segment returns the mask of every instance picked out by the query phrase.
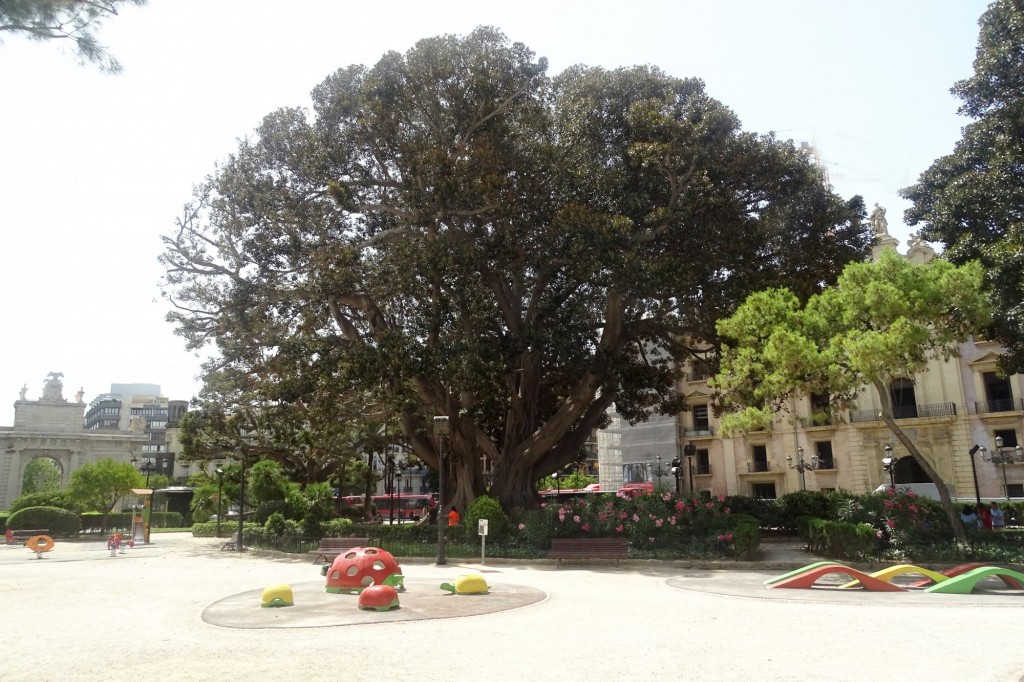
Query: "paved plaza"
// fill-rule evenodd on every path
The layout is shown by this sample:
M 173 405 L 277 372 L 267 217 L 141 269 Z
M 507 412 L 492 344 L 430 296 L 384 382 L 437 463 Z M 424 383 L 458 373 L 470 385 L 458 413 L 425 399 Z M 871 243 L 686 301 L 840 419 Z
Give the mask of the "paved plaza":
M 219 551 L 219 541 L 179 533 L 154 535 L 154 543 L 111 558 L 103 543 L 61 542 L 41 560 L 22 547 L 0 547 L 0 599 L 3 651 L 0 680 L 451 680 L 929 680 L 1015 682 L 1024 678 L 1024 595 L 1013 593 L 958 595 L 838 593 L 834 590 L 767 590 L 762 583 L 781 570 L 727 570 L 654 562 L 629 562 L 622 566 L 556 567 L 547 563 L 451 562 L 445 567 L 403 560 L 407 586 L 401 609 L 381 614 L 357 610 L 354 596 L 325 593 L 319 566 L 302 557 Z M 484 574 L 493 591 L 487 596 L 449 595 L 438 586 L 470 571 Z M 261 610 L 258 603 L 264 586 L 287 582 L 295 591 L 296 607 Z

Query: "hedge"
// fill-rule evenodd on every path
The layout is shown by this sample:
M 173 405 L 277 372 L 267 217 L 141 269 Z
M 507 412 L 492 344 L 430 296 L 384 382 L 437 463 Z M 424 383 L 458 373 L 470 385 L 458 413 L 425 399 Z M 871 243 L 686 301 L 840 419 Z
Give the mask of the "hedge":
M 82 526 L 79 517 L 70 511 L 55 507 L 40 506 L 38 507 L 28 507 L 13 513 L 8 517 L 6 527 L 12 530 L 23 530 L 44 529 L 48 530 L 50 535 L 61 537 L 74 537 L 81 531 Z

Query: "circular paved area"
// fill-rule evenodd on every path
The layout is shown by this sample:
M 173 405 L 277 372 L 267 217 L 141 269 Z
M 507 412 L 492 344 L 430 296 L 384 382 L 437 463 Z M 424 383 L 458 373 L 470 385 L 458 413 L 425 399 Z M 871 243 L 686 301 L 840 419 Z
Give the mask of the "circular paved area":
M 384 612 L 362 610 L 357 607 L 358 595 L 326 593 L 323 580 L 291 585 L 295 606 L 263 609 L 260 605 L 262 589 L 247 591 L 216 601 L 203 611 L 202 619 L 212 625 L 235 628 L 277 628 L 337 626 L 473 616 L 493 613 L 537 603 L 547 597 L 544 591 L 535 588 L 505 583 L 491 585 L 488 594 L 460 595 L 441 590 L 437 582 L 407 578 L 405 582 L 406 591 L 399 593 L 400 608 Z

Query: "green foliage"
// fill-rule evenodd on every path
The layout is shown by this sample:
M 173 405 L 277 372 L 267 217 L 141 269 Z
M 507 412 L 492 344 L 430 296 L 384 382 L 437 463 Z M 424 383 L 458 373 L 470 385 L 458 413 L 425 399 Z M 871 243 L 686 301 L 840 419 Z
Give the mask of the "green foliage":
M 552 476 L 547 476 L 539 480 L 536 484 L 536 490 L 555 490 L 559 489 L 566 490 L 577 490 L 584 489 L 589 485 L 598 483 L 597 477 L 588 476 L 579 471 L 575 471 L 569 474 L 561 474 L 557 480 Z
M 283 518 L 291 520 L 300 520 L 303 516 L 303 509 L 289 500 L 273 500 L 261 503 L 257 509 L 253 512 L 252 518 L 253 522 L 265 525 L 272 514 L 277 513 L 281 514 Z
M 761 537 L 756 519 L 740 519 L 736 524 L 732 532 L 733 537 L 732 541 L 737 558 L 744 560 L 753 560 L 757 558 L 759 552 Z
M 334 518 L 326 522 L 322 525 L 323 531 L 323 537 L 343 537 L 352 535 L 351 531 L 353 524 L 352 520 L 347 518 Z
M 82 527 L 81 521 L 77 515 L 65 509 L 45 506 L 25 508 L 10 514 L 7 520 L 7 528 L 15 530 L 47 529 L 51 535 L 58 537 L 74 537 L 81 531 Z
M 793 143 L 742 131 L 734 113 L 706 93 L 700 80 L 675 78 L 649 66 L 611 70 L 578 66 L 549 78 L 545 61 L 492 28 L 422 40 L 405 53 L 388 53 L 375 66 L 340 68 L 314 90 L 312 110 L 288 108 L 272 112 L 200 188 L 181 223 L 165 239 L 166 293 L 177 305 L 169 317 L 193 350 L 215 343 L 219 353 L 206 385 L 225 377 L 232 416 L 249 404 L 257 417 L 276 404 L 314 406 L 280 419 L 338 426 L 341 407 L 398 416 L 407 444 L 429 467 L 438 468 L 436 442 L 428 437 L 431 416 L 449 415 L 454 433 L 449 443 L 453 471 L 477 470 L 481 449 L 498 464 L 491 489 L 507 510 L 533 506 L 535 478 L 571 464 L 613 400 L 619 413 L 638 421 L 654 410 L 674 414 L 681 404 L 677 376 L 695 346 L 717 342 L 716 319 L 754 291 L 783 278 L 805 297 L 836 277 L 843 264 L 864 257 L 868 244 L 861 199 L 843 200 L 827 191 L 819 172 Z M 452 477 L 450 492 L 460 508 L 484 491 L 481 477 Z M 294 465 L 318 481 L 341 473 L 331 458 L 309 458 Z M 319 442 L 309 437 L 294 452 L 304 452 Z M 695 239 L 714 225 L 715 239 Z M 638 353 L 637 348 L 660 348 L 660 354 Z M 251 430 L 264 436 L 276 426 Z
M 303 524 L 295 521 L 286 519 L 280 512 L 274 512 L 269 517 L 264 525 L 264 529 L 268 532 L 279 536 L 288 535 L 296 536 L 301 535 L 312 537 L 303 533 Z
M 27 507 L 45 506 L 62 508 L 76 513 L 80 510 L 80 506 L 72 500 L 69 491 L 64 490 L 62 491 L 49 491 L 24 494 L 17 498 L 11 503 L 9 511 L 14 512 Z
M 996 0 L 982 16 L 973 76 L 955 83 L 951 91 L 963 102 L 958 113 L 973 119 L 962 128 L 962 136 L 951 153 L 936 160 L 918 179 L 917 183 L 900 193 L 914 205 L 906 211 L 906 223 L 921 226 L 922 237 L 943 243 L 943 257 L 957 264 L 980 261 L 986 274 L 986 287 L 991 293 L 998 312 L 986 337 L 1000 341 L 1009 351 L 999 359 L 1007 373 L 1024 371 L 1024 256 L 1024 233 L 1019 210 L 1024 203 L 1024 186 L 1019 177 L 1024 157 L 1024 147 L 1020 143 L 1024 114 L 1024 88 L 1021 84 L 1021 74 L 1024 69 L 1024 25 L 1020 4 L 1014 0 Z
M 216 537 L 217 526 L 216 522 L 199 522 L 192 525 L 191 529 L 194 537 Z M 234 534 L 238 530 L 238 526 L 237 522 L 221 523 L 221 534 L 223 538 L 227 538 Z M 263 526 L 250 522 L 244 522 L 243 527 L 243 533 L 247 534 L 252 533 L 257 533 L 263 531 Z
M 289 483 L 279 462 L 268 460 L 262 460 L 255 463 L 246 474 L 248 495 L 252 501 L 252 505 L 256 506 L 264 502 L 279 501 L 286 499 L 289 488 Z
M 60 469 L 54 461 L 47 457 L 34 457 L 26 466 L 22 484 L 22 495 L 34 493 L 56 492 L 60 486 Z
M 129 493 L 132 488 L 141 488 L 145 480 L 130 462 L 118 462 L 110 458 L 106 458 L 93 462 L 87 462 L 72 472 L 70 484 L 68 489 L 71 499 L 80 504 L 88 511 L 110 512 L 120 499 Z
M 0 32 L 15 32 L 34 40 L 55 40 L 72 45 L 79 62 L 96 64 L 102 71 L 119 74 L 122 65 L 97 41 L 96 32 L 105 20 L 117 15 L 122 8 L 129 5 L 142 6 L 148 0 L 93 0 L 86 2 L 75 0 L 6 0 L 0 4 Z
M 802 516 L 813 516 L 823 518 L 828 518 L 828 499 L 825 494 L 815 491 L 796 491 L 784 495 L 779 501 L 779 505 L 783 514 L 790 519 L 796 519 Z
M 800 517 L 800 528 L 803 537 L 808 542 L 808 549 L 812 554 L 848 560 L 861 560 L 873 556 L 880 544 L 883 533 L 866 523 L 850 523 L 839 521 L 830 521 L 813 517 Z
M 488 541 L 503 542 L 511 532 L 512 528 L 510 520 L 497 500 L 486 495 L 478 496 L 466 511 L 464 523 L 471 532 L 476 532 L 478 528 L 478 520 L 483 519 L 488 519 Z

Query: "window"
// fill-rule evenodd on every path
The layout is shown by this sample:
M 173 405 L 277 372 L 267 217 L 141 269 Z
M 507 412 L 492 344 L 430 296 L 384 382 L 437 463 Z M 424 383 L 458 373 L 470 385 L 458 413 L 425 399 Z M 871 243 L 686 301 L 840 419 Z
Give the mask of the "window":
M 1019 498 L 1024 497 L 1024 484 L 1018 483 L 1013 484 L 1009 484 L 1007 487 L 1007 495 L 1012 498 Z
M 148 427 L 154 429 L 159 429 L 166 428 L 166 421 L 150 421 Z
M 704 404 L 705 405 L 697 405 L 692 408 L 693 413 L 694 431 L 708 431 L 710 430 L 708 405 Z
M 904 378 L 900 378 L 893 381 L 890 390 L 892 403 L 893 415 L 895 419 L 915 418 L 918 417 L 914 384 L 912 380 Z
M 831 441 L 822 441 L 814 443 L 816 455 L 818 459 L 817 468 L 826 470 L 835 469 L 833 451 Z
M 821 488 L 820 491 L 823 494 L 828 494 L 833 493 L 837 490 L 834 488 Z
M 983 380 L 985 393 L 988 404 L 988 412 L 1001 412 L 1010 411 L 1015 408 L 1012 391 L 1008 378 L 999 376 L 993 372 L 983 372 Z
M 1011 429 L 1004 430 L 995 430 L 993 434 L 993 444 L 995 436 L 1002 438 L 1004 450 L 1008 448 L 1013 449 L 1018 445 L 1017 435 L 1015 430 Z
M 765 472 L 769 471 L 769 464 L 767 458 L 767 447 L 764 445 L 754 445 L 751 452 L 752 460 L 750 467 L 750 471 L 755 472 Z
M 752 486 L 752 497 L 759 499 L 776 499 L 775 483 L 754 483 Z
M 709 449 L 698 449 L 696 452 L 696 475 L 708 475 L 711 473 L 711 469 L 709 459 Z

